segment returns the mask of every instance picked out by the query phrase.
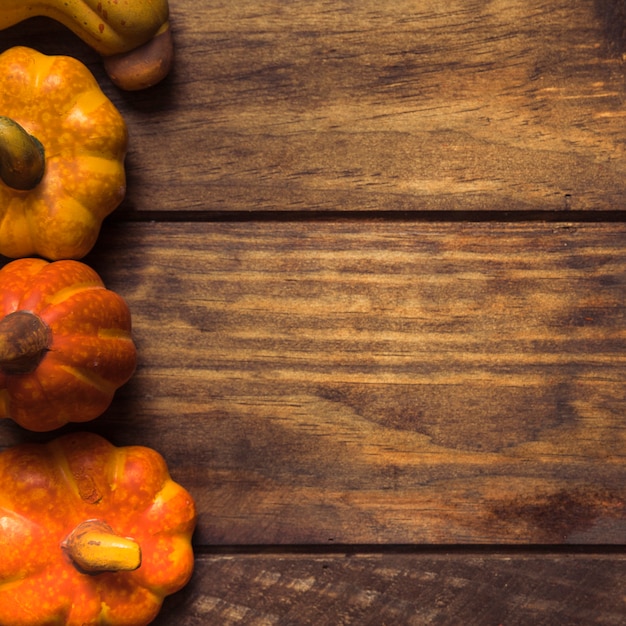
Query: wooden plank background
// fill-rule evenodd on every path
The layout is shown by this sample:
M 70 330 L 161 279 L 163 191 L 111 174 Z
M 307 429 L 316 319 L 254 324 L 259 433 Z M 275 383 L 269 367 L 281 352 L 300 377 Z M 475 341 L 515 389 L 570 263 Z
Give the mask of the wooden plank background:
M 621 624 L 624 620 L 626 518 L 624 393 L 626 374 L 624 299 L 626 284 L 624 73 L 625 3 L 615 0 L 326 2 L 170 0 L 178 56 L 171 77 L 146 92 L 122 93 L 110 84 L 96 55 L 62 26 L 40 17 L 0 32 L 0 50 L 22 43 L 52 54 L 70 54 L 85 61 L 127 120 L 130 132 L 127 198 L 105 225 L 95 249 L 85 260 L 131 305 L 139 354 L 139 369 L 104 416 L 86 426 L 119 444 L 147 444 L 164 454 L 174 477 L 193 493 L 199 508 L 196 573 L 187 588 L 167 600 L 156 624 Z M 30 434 L 8 422 L 0 424 L 0 447 L 52 434 Z

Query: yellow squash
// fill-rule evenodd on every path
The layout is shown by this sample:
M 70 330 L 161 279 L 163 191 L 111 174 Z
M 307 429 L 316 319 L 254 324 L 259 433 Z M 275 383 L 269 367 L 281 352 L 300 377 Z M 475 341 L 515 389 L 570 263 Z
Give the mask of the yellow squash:
M 4 29 L 33 16 L 43 16 L 51 18 L 63 24 L 104 57 L 105 68 L 114 82 L 121 88 L 131 90 L 142 89 L 158 82 L 169 73 L 173 57 L 173 45 L 170 28 L 168 0 L 0 0 L 0 29 Z
M 98 236 L 103 219 L 119 205 L 126 193 L 125 160 L 128 138 L 125 121 L 112 103 L 104 94 L 89 69 L 76 59 L 65 56 L 48 56 L 26 47 L 14 47 L 0 55 L 0 254 L 11 258 L 41 256 L 51 260 L 81 258 L 90 251 Z

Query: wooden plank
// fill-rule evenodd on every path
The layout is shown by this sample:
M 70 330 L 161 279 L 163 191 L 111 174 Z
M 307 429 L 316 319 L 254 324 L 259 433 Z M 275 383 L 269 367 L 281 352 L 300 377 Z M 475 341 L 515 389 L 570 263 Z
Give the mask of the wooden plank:
M 481 0 L 331 2 L 324 0 L 205 2 L 178 0 L 170 4 L 178 54 L 172 77 L 152 90 L 129 94 L 116 91 L 102 72 L 98 59 L 75 37 L 46 19 L 32 20 L 0 33 L 0 49 L 27 42 L 49 53 L 71 53 L 86 61 L 130 124 L 129 193 L 122 209 L 128 213 L 170 211 L 217 211 L 564 210 L 615 210 L 624 207 L 626 173 L 624 113 L 625 86 L 621 55 L 624 49 L 622 3 L 613 1 Z
M 626 580 L 626 564 L 621 556 L 469 554 L 441 555 L 357 555 L 291 556 L 204 556 L 198 559 L 194 578 L 182 592 L 167 599 L 154 626 L 216 624 L 227 626 L 238 624 L 261 626 L 294 624 L 315 626 L 400 624 L 409 626 L 492 625 L 518 626 L 567 624 L 573 626 L 622 625 L 626 609 L 623 591 Z
M 90 425 L 118 443 L 143 443 L 164 452 L 176 477 L 195 494 L 201 514 L 197 544 L 390 543 L 623 543 L 626 539 L 626 426 L 623 419 L 626 360 L 624 297 L 626 282 L 626 226 L 622 224 L 430 224 L 349 220 L 324 222 L 167 224 L 159 223 L 109 224 L 90 261 L 109 286 L 127 297 L 133 312 L 140 366 L 106 417 Z M 6 445 L 26 436 L 8 422 L 1 425 L 0 440 Z

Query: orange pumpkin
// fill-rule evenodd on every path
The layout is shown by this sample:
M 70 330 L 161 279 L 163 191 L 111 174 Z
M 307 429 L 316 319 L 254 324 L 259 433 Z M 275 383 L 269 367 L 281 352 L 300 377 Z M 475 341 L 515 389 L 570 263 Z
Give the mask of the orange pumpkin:
M 195 504 L 189 493 L 171 479 L 164 459 L 154 450 L 140 446 L 116 447 L 98 435 L 87 433 L 73 433 L 44 444 L 21 444 L 0 453 L 0 622 L 5 626 L 63 625 L 68 626 L 140 626 L 150 623 L 157 615 L 165 596 L 182 588 L 191 577 L 194 561 L 191 538 L 196 522 Z
M 0 270 L 0 417 L 11 418 L 22 426 L 34 431 L 47 431 L 71 422 L 82 422 L 96 418 L 109 406 L 117 389 L 131 378 L 136 366 L 136 350 L 131 333 L 131 317 L 129 309 L 122 297 L 107 289 L 96 272 L 81 262 L 69 260 L 51 262 L 29 258 L 10 262 Z
M 48 56 L 26 47 L 14 47 L 0 54 L 0 191 L 0 254 L 14 259 L 38 255 L 51 260 L 81 258 L 89 252 L 97 239 L 102 222 L 123 200 L 126 190 L 125 160 L 128 138 L 127 127 L 120 113 L 102 91 L 89 69 L 76 59 L 65 56 Z

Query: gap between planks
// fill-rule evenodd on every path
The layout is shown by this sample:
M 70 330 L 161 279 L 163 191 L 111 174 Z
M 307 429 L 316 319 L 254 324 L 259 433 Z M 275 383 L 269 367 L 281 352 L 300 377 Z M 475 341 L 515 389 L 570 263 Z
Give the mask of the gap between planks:
M 264 545 L 260 544 L 240 545 L 194 545 L 194 551 L 197 558 L 210 558 L 223 556 L 254 557 L 327 557 L 376 556 L 443 557 L 478 556 L 492 558 L 513 558 L 520 559 L 527 558 L 569 556 L 582 556 L 626 560 L 626 553 L 623 545 L 594 544 L 514 544 L 510 545 L 482 544 L 329 544 L 314 544 Z
M 549 223 L 626 223 L 626 210 L 572 211 L 504 211 L 500 210 L 470 211 L 340 211 L 253 211 L 248 212 L 234 211 L 136 211 L 126 211 L 122 209 L 109 216 L 106 221 L 113 223 L 127 222 L 200 223 L 234 223 L 263 222 L 267 223 L 352 221 L 359 222 L 378 221 L 420 223 L 448 222 L 453 223 L 521 223 L 526 222 Z

